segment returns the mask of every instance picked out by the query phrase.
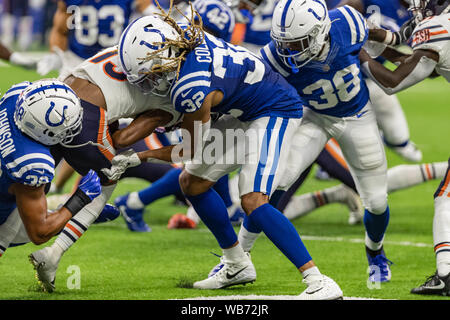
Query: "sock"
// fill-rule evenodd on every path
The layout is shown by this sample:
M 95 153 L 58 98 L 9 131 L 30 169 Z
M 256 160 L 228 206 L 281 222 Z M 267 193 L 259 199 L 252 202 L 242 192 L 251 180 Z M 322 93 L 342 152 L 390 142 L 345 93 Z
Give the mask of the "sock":
M 342 184 L 335 186 L 325 189 L 321 191 L 317 191 L 302 195 L 293 197 L 285 209 L 284 214 L 289 220 L 292 220 L 306 215 L 311 212 L 315 209 L 331 203 L 342 203 L 348 205 L 347 200 L 347 195 L 346 186 Z M 359 208 L 356 207 L 351 207 L 350 210 L 355 211 Z
M 226 175 L 222 177 L 214 184 L 213 188 L 220 196 L 223 200 L 227 208 L 230 207 L 233 203 L 230 195 L 229 188 L 229 182 L 228 175 Z
M 222 199 L 215 190 L 211 188 L 204 193 L 194 196 L 186 196 L 186 197 L 192 205 L 196 212 L 203 222 L 206 225 L 216 238 L 221 248 L 228 248 L 234 245 L 237 241 L 237 237 L 231 224 L 228 217 L 228 212 Z
M 383 214 L 373 214 L 366 209 L 364 217 L 364 223 L 366 230 L 365 245 L 371 250 L 376 251 L 381 249 L 385 232 L 387 228 L 389 221 L 390 211 L 388 206 Z
M 450 203 L 449 199 L 445 193 L 440 196 L 436 197 L 434 201 L 434 207 L 435 209 L 433 221 L 433 234 L 434 250 L 436 257 L 436 263 L 438 274 L 441 276 L 446 276 L 450 271 Z
M 250 220 L 258 227 L 263 230 L 266 235 L 289 260 L 298 268 L 299 268 L 308 262 L 312 260 L 312 259 L 302 241 L 295 228 L 285 216 L 279 211 L 269 204 L 264 204 L 253 211 L 249 216 Z
M 257 232 L 251 232 L 245 227 L 245 223 L 244 222 L 241 226 L 238 236 L 238 239 L 241 246 L 245 252 L 250 252 L 255 242 L 261 233 L 261 231 Z M 244 220 L 245 222 L 245 217 Z
M 240 245 L 239 244 L 235 246 L 227 249 L 223 249 L 222 251 L 223 251 L 224 262 L 233 264 L 234 263 L 238 263 L 242 261 L 247 259 L 247 256 L 246 256 L 244 251 Z
M 102 194 L 96 198 L 89 204 L 86 206 L 69 220 L 66 225 L 56 239 L 53 245 L 58 246 L 62 250 L 61 255 L 66 251 L 86 232 L 89 227 L 98 217 L 106 203 L 115 189 L 116 185 L 102 186 Z
M 156 181 L 147 188 L 142 190 L 138 192 L 139 199 L 144 205 L 148 205 L 158 199 L 181 192 L 181 188 L 179 184 L 179 177 L 183 169 L 174 168 L 165 175 L 160 179 Z
M 133 210 L 136 210 L 143 209 L 145 206 L 144 202 L 143 204 L 139 197 L 138 192 L 134 192 L 130 193 L 126 202 L 127 207 L 128 207 Z
M 448 165 L 447 162 L 439 162 L 435 163 L 432 163 L 412 165 L 399 165 L 392 168 L 388 169 L 387 175 L 388 181 L 388 192 L 392 192 L 414 186 L 433 179 L 442 179 L 444 176 Z
M 304 278 L 305 278 L 310 275 L 319 275 L 321 274 L 317 266 L 316 266 L 309 268 L 302 272 L 303 279 Z

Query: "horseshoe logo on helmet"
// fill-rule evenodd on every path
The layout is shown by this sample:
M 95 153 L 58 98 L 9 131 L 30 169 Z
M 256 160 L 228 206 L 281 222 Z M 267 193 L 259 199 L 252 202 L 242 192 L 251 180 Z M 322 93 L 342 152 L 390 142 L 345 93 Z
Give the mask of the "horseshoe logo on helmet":
M 50 108 L 47 110 L 45 118 L 47 124 L 52 127 L 56 127 L 62 125 L 65 120 L 65 112 L 68 108 L 68 106 L 66 104 L 63 108 L 61 119 L 59 122 L 55 123 L 50 121 L 50 115 L 53 110 L 55 107 L 56 106 L 54 102 L 50 102 Z

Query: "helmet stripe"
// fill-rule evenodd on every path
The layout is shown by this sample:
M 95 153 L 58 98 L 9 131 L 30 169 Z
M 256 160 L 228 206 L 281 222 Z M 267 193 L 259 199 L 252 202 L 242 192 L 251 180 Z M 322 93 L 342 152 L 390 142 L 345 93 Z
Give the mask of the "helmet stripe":
M 292 0 L 288 0 L 283 11 L 281 18 L 281 31 L 284 32 L 285 32 L 285 28 L 286 18 L 288 11 L 289 8 L 292 2 Z
M 121 42 L 119 46 L 119 57 L 121 61 L 124 72 L 127 73 L 127 71 L 125 67 L 125 64 L 123 56 L 123 46 L 126 36 L 130 29 L 135 23 L 141 19 L 145 18 L 146 17 L 142 17 L 140 18 L 139 18 L 134 21 L 126 28 L 121 37 L 122 37 Z
M 76 95 L 71 88 L 66 85 L 54 84 L 50 84 L 52 85 L 46 85 L 35 89 L 29 92 L 24 98 L 25 99 L 26 99 L 35 94 L 46 90 L 53 89 L 62 89 L 67 90 L 74 94 L 76 97 Z

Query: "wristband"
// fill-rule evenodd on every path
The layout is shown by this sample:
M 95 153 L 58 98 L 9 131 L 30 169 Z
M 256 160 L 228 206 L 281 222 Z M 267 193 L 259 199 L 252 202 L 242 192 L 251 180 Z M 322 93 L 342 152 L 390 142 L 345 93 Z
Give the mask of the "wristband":
M 81 209 L 92 201 L 89 196 L 86 195 L 82 190 L 78 188 L 75 192 L 66 202 L 63 206 L 64 207 L 72 214 L 72 217 L 80 211 Z

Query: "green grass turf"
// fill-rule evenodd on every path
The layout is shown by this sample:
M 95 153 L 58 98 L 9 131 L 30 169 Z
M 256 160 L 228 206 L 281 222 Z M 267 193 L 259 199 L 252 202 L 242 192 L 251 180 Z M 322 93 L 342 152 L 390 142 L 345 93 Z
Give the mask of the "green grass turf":
M 122 218 L 109 223 L 94 226 L 63 256 L 56 278 L 56 291 L 52 294 L 38 292 L 32 266 L 28 263 L 27 255 L 38 248 L 32 244 L 8 249 L 0 260 L 0 299 L 169 299 L 221 295 L 292 295 L 299 294 L 305 287 L 298 272 L 264 235 L 259 238 L 251 254 L 259 277 L 254 284 L 215 291 L 199 291 L 185 287 L 194 281 L 202 279 L 219 260 L 209 252 L 221 253 L 214 238 L 202 224 L 195 230 L 168 230 L 166 224 L 171 215 L 177 212 L 185 212 L 186 208 L 173 205 L 173 198 L 167 198 L 158 201 L 147 208 L 145 219 L 154 231 L 144 234 L 132 233 L 128 231 Z M 345 207 L 337 204 L 322 208 L 301 219 L 294 221 L 295 226 L 302 236 L 340 237 L 344 241 L 304 240 L 313 258 L 322 272 L 332 277 L 340 284 L 345 296 L 390 299 L 447 299 L 438 297 L 425 297 L 408 294 L 411 288 L 420 284 L 436 270 L 432 242 L 433 193 L 440 181 L 432 181 L 422 185 L 390 195 L 391 219 L 387 233 L 385 249 L 389 259 L 393 261 L 391 282 L 369 290 L 367 284 L 367 264 L 363 244 L 352 240 L 364 240 L 364 229 L 362 225 L 352 226 L 347 225 L 348 214 Z M 442 79 L 426 81 L 398 95 L 408 119 L 412 138 L 424 153 L 424 161 L 447 161 L 449 154 L 448 141 L 449 131 L 448 120 L 450 115 L 449 104 L 450 96 L 447 83 Z M 40 79 L 35 72 L 12 67 L 0 67 L 0 91 L 5 92 L 11 85 L 20 81 Z M 145 187 L 146 183 L 137 179 L 128 179 L 120 182 L 111 200 L 116 196 Z M 336 181 L 317 181 L 311 176 L 298 192 L 302 193 L 336 185 Z M 81 273 L 81 289 L 69 289 L 67 283 L 71 275 L 68 271 L 72 265 L 78 266 Z M 389 167 L 404 163 L 398 156 L 387 150 Z M 403 246 L 389 243 L 404 241 L 428 244 L 424 247 Z M 67 184 L 66 192 L 72 187 Z

